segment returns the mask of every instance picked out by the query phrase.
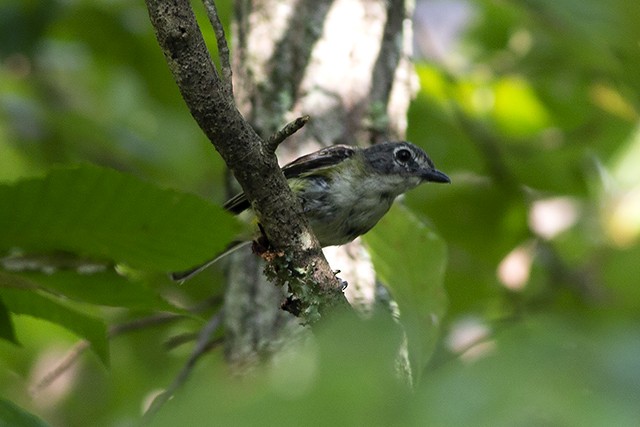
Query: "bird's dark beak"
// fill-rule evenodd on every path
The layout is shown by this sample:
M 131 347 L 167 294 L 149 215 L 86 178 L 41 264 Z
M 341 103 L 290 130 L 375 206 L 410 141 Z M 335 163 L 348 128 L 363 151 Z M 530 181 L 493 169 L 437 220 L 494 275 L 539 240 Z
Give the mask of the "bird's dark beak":
M 423 173 L 422 177 L 425 181 L 441 183 L 450 183 L 451 181 L 449 177 L 445 174 L 441 172 L 436 169 L 429 169 Z

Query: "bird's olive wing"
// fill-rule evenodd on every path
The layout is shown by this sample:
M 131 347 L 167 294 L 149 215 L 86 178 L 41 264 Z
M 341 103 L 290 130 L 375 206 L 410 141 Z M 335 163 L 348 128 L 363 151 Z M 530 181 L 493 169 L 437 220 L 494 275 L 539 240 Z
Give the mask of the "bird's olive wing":
M 356 153 L 355 148 L 347 145 L 334 145 L 320 150 L 301 157 L 289 163 L 282 168 L 283 173 L 287 179 L 295 178 L 305 175 L 309 175 L 335 165 L 353 156 Z M 224 204 L 224 209 L 236 214 L 238 214 L 249 208 L 250 204 L 244 193 L 239 193 Z
M 334 145 L 320 150 L 301 157 L 284 166 L 282 169 L 284 174 L 287 179 L 313 174 L 315 172 L 335 165 L 353 156 L 356 152 L 354 147 L 346 145 Z

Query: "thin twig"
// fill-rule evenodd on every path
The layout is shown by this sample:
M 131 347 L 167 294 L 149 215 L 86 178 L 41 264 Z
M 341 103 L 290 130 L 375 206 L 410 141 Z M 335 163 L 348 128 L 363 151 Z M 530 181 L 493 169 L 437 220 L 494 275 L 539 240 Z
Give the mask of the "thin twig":
M 67 353 L 55 368 L 50 371 L 30 389 L 31 394 L 36 394 L 49 386 L 69 369 L 90 347 L 90 343 L 86 340 L 80 340 Z M 183 315 L 168 313 L 160 313 L 110 327 L 107 335 L 108 339 L 112 339 L 120 335 L 130 332 L 171 322 L 184 317 Z
M 185 317 L 184 315 L 172 313 L 158 313 L 152 315 L 111 326 L 108 331 L 107 336 L 110 340 L 118 336 L 131 332 L 168 323 Z M 80 340 L 67 353 L 57 366 L 46 374 L 42 379 L 31 388 L 31 393 L 35 394 L 48 387 L 71 367 L 86 350 L 90 348 L 90 343 L 85 340 Z M 199 313 L 208 309 L 220 303 L 222 299 L 218 294 L 207 299 L 187 310 L 192 313 Z
M 108 335 L 109 339 L 111 339 L 128 332 L 135 331 L 149 327 L 156 326 L 176 320 L 184 317 L 184 315 L 172 313 L 160 313 L 137 319 L 120 324 L 114 325 L 109 328 Z
M 67 352 L 65 356 L 54 369 L 46 373 L 44 377 L 31 387 L 30 387 L 29 392 L 32 396 L 35 395 L 50 385 L 61 376 L 70 368 L 74 365 L 81 355 L 90 347 L 90 343 L 86 340 L 81 340 L 75 344 L 72 349 Z
M 230 51 L 226 39 L 224 29 L 219 17 L 215 3 L 213 0 L 203 0 L 207 15 L 212 26 L 215 34 L 220 61 L 223 84 L 227 95 L 231 98 L 233 98 L 232 69 L 230 61 Z
M 272 152 L 274 152 L 281 143 L 286 139 L 302 128 L 310 119 L 310 115 L 304 115 L 306 116 L 299 117 L 293 121 L 284 126 L 281 130 L 273 134 L 266 142 L 266 148 Z
M 189 358 L 178 375 L 164 393 L 157 396 L 143 416 L 143 423 L 147 423 L 158 411 L 175 393 L 187 380 L 196 363 L 200 357 L 209 351 L 212 346 L 212 342 L 211 337 L 221 325 L 224 311 L 220 310 L 210 318 L 204 328 L 200 331 L 196 345 Z
M 172 336 L 165 341 L 162 345 L 168 350 L 172 350 L 183 344 L 196 340 L 198 336 L 198 332 L 187 332 L 189 333 L 184 333 Z

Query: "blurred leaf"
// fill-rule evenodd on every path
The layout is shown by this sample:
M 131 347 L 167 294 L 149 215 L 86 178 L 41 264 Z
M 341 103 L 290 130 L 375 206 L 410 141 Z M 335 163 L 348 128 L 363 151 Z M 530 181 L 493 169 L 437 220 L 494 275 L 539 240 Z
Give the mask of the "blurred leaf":
M 496 273 L 498 264 L 515 247 L 530 237 L 527 219 L 527 207 L 522 199 L 509 195 L 492 182 L 484 178 L 466 175 L 453 176 L 451 185 L 425 186 L 417 189 L 406 196 L 406 204 L 415 212 L 432 221 L 438 233 L 448 244 L 448 263 L 445 280 L 449 304 L 447 317 L 452 318 L 466 312 L 486 312 L 489 304 L 492 312 L 502 289 L 498 281 Z
M 229 370 L 222 364 L 216 365 L 204 375 L 197 375 L 168 402 L 151 422 L 151 426 L 200 425 L 209 425 L 214 418 L 217 425 L 253 426 L 258 425 L 297 426 L 301 424 L 315 426 L 343 425 L 347 426 L 394 425 L 406 407 L 410 392 L 394 371 L 394 364 L 401 339 L 399 328 L 387 315 L 380 315 L 364 322 L 353 316 L 335 316 L 320 325 L 314 336 L 297 340 L 295 345 L 281 353 L 272 363 L 262 365 L 246 378 L 231 376 Z
M 78 311 L 70 307 L 62 301 L 38 291 L 36 285 L 23 279 L 17 279 L 8 274 L 0 273 L 0 297 L 12 314 L 27 315 L 52 322 L 65 328 L 91 343 L 91 349 L 95 352 L 105 365 L 109 365 L 109 356 L 106 326 L 101 320 Z
M 579 68 L 588 68 L 601 73 L 608 74 L 615 73 L 620 65 L 615 50 L 610 47 L 614 45 L 624 45 L 625 34 L 620 30 L 624 20 L 625 9 L 629 3 L 625 1 L 612 1 L 608 5 L 596 0 L 565 0 L 561 1 L 545 0 L 528 0 L 524 9 L 545 34 L 539 36 L 548 38 L 553 50 L 547 53 L 557 55 L 559 50 L 565 53 L 565 58 L 557 57 L 563 63 L 570 63 Z M 571 49 L 578 44 L 583 49 Z
M 48 425 L 34 415 L 22 409 L 10 401 L 0 398 L 0 426 L 5 427 L 47 427 Z
M 125 277 L 112 270 L 108 270 L 89 274 L 84 274 L 71 271 L 57 271 L 51 274 L 32 272 L 21 272 L 15 274 L 37 284 L 41 287 L 74 300 L 91 304 L 125 308 L 168 311 L 175 311 L 175 308 L 163 300 L 152 290 L 134 279 Z
M 429 64 L 416 64 L 416 69 L 420 80 L 421 90 L 415 100 L 411 103 L 408 115 L 409 126 L 407 130 L 407 138 L 425 149 L 440 170 L 450 173 L 459 170 L 466 170 L 481 171 L 483 167 L 483 159 L 479 155 L 475 143 L 460 125 L 452 109 L 450 95 L 452 82 L 447 79 L 442 71 Z
M 29 176 L 32 172 L 29 160 L 17 150 L 4 142 L 5 138 L 2 134 L 2 117 L 0 117 L 0 182 L 6 182 L 14 180 L 18 177 Z
M 484 343 L 484 350 L 473 360 L 463 364 L 459 360 L 431 373 L 418 392 L 411 411 L 413 425 L 481 425 L 502 426 L 525 425 L 599 426 L 606 425 L 629 426 L 635 425 L 640 416 L 637 400 L 640 395 L 640 364 L 636 354 L 640 349 L 640 337 L 637 323 L 589 321 L 564 314 L 560 316 L 530 316 L 526 322 L 512 324 Z
M 517 198 L 511 197 L 490 181 L 475 177 L 463 176 L 456 179 L 448 186 L 428 186 L 424 189 L 418 189 L 407 195 L 406 201 L 408 206 L 432 220 L 438 227 L 438 231 L 448 243 L 457 245 L 482 262 L 497 264 L 509 251 L 528 236 L 527 212 L 525 204 Z
M 370 250 L 373 263 L 380 280 L 387 285 L 393 298 L 398 305 L 402 322 L 408 337 L 409 357 L 414 378 L 418 380 L 434 349 L 438 333 L 438 328 L 446 310 L 446 297 L 443 285 L 447 254 L 444 241 L 409 212 L 406 208 L 395 205 L 373 230 L 365 236 L 365 241 Z
M 195 196 L 162 189 L 127 174 L 91 165 L 83 165 L 70 168 L 53 170 L 43 178 L 27 179 L 12 185 L 0 185 L 0 204 L 12 208 L 0 210 L 0 229 L 6 230 L 0 236 L 0 251 L 17 247 L 30 252 L 65 250 L 96 257 L 101 257 L 135 266 L 161 271 L 181 270 L 203 262 L 222 250 L 238 231 L 238 223 L 221 209 Z
M 627 308 L 630 313 L 637 313 L 640 308 L 640 286 L 638 286 L 638 278 L 640 274 L 640 243 L 624 250 L 611 250 L 603 257 L 601 257 L 602 267 L 602 278 L 607 288 L 611 293 L 612 301 L 616 306 Z
M 19 52 L 32 52 L 37 45 L 44 32 L 47 27 L 59 12 L 61 6 L 53 0 L 46 0 L 35 2 L 26 2 L 15 0 L 9 0 L 2 3 L 2 12 L 0 15 L 0 49 L 0 56 L 5 58 L 9 55 Z
M 518 182 L 537 191 L 575 195 L 584 195 L 587 191 L 587 177 L 593 166 L 588 160 L 587 155 L 582 147 L 572 146 L 565 146 L 554 149 L 546 149 L 537 142 L 524 145 L 520 148 L 512 147 L 506 149 L 504 159 L 505 163 L 512 172 Z
M 549 123 L 550 119 L 547 112 L 526 80 L 512 76 L 508 76 L 499 80 L 493 85 L 494 105 L 492 111 L 492 115 L 499 129 L 506 135 L 512 137 L 525 137 L 535 135 L 543 130 Z
M 5 340 L 14 344 L 19 344 L 15 332 L 12 320 L 9 312 L 7 308 L 0 298 L 0 338 Z

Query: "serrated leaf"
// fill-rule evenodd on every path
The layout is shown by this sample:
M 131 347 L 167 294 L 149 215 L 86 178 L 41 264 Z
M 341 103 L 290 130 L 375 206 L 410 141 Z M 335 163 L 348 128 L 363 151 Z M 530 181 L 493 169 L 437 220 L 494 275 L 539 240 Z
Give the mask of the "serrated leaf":
M 443 240 L 427 227 L 405 208 L 396 204 L 369 234 L 365 235 L 365 241 L 370 250 L 372 259 L 377 275 L 390 291 L 400 310 L 401 321 L 407 335 L 410 362 L 414 379 L 419 380 L 421 373 L 434 349 L 438 334 L 439 324 L 445 313 L 447 301 L 444 286 L 444 277 L 446 262 L 446 246 Z
M 84 165 L 75 167 L 51 170 L 44 178 L 31 178 L 9 185 L 0 185 L 0 205 L 11 207 L 0 211 L 0 251 L 17 247 L 25 251 L 42 251 L 65 250 L 159 271 L 174 271 L 184 269 L 205 261 L 224 249 L 226 245 L 239 231 L 239 223 L 222 209 L 193 195 L 162 189 L 128 174 L 92 165 Z
M 23 279 L 17 279 L 6 274 L 0 274 L 0 297 L 10 312 L 19 315 L 27 315 L 54 323 L 87 340 L 91 345 L 91 349 L 95 352 L 105 365 L 109 365 L 109 357 L 106 325 L 101 320 L 78 311 L 68 306 L 62 301 L 40 292 L 35 284 Z
M 34 415 L 17 406 L 12 402 L 4 399 L 0 399 L 0 426 L 5 427 L 49 427 L 46 423 Z

